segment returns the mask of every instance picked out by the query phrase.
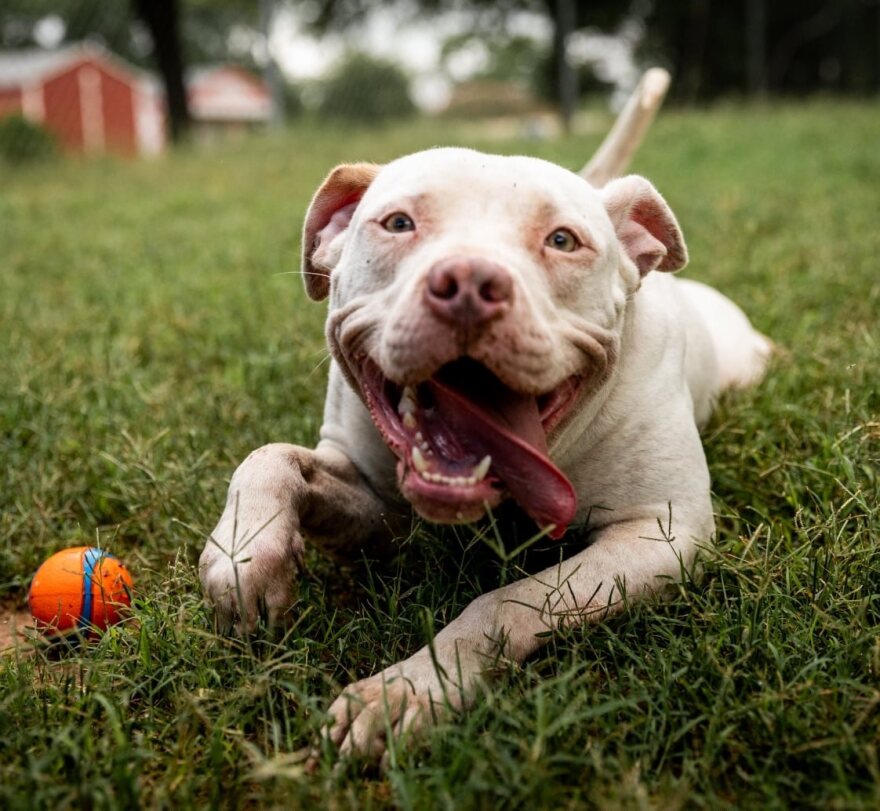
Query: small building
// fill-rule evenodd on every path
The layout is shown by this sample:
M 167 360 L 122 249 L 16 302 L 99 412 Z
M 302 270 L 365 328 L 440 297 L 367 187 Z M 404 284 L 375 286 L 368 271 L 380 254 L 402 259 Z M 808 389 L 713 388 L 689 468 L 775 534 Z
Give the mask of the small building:
M 162 150 L 165 143 L 164 106 L 162 94 L 154 77 L 95 45 L 85 43 L 54 50 L 30 49 L 0 52 L 0 116 L 16 113 L 50 131 L 65 150 L 76 152 L 114 152 L 129 155 L 155 154 Z
M 465 81 L 456 85 L 446 106 L 440 113 L 445 116 L 456 118 L 486 118 L 529 115 L 541 110 L 541 103 L 530 88 L 524 83 L 512 80 L 485 78 L 478 78 Z
M 0 116 L 19 114 L 50 131 L 65 150 L 72 152 L 111 152 L 128 155 L 149 155 L 163 152 L 167 140 L 164 90 L 156 77 L 94 44 L 83 43 L 55 50 L 31 49 L 0 51 Z M 262 79 L 239 67 L 228 65 L 196 67 L 187 73 L 186 82 L 188 102 L 197 136 L 206 139 L 269 124 L 273 111 L 271 93 Z
M 189 109 L 197 136 L 210 139 L 216 136 L 266 126 L 271 120 L 273 112 L 273 102 L 269 89 L 263 80 L 243 68 L 231 65 L 197 66 L 187 73 L 186 82 Z

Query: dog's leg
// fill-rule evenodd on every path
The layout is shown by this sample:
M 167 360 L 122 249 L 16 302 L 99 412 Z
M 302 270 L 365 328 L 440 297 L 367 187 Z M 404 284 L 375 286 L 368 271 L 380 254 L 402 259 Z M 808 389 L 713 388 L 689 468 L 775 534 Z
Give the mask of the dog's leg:
M 199 570 L 204 593 L 216 609 L 217 621 L 223 632 L 251 633 L 261 619 L 271 625 L 287 622 L 296 596 L 295 581 L 303 563 L 304 536 L 337 551 L 364 545 L 387 532 L 383 519 L 383 502 L 368 486 L 348 458 L 338 450 L 323 446 L 312 450 L 288 444 L 270 444 L 255 451 L 236 469 L 230 484 L 225 510 L 201 554 Z
M 378 758 L 385 751 L 387 730 L 396 735 L 422 727 L 448 708 L 462 709 L 472 701 L 480 682 L 489 678 L 503 658 L 519 663 L 545 643 L 549 632 L 574 623 L 594 623 L 623 610 L 627 601 L 648 596 L 681 579 L 693 564 L 698 538 L 707 540 L 711 532 L 711 517 L 689 522 L 686 517 L 676 521 L 673 538 L 663 516 L 620 522 L 597 530 L 594 542 L 580 553 L 554 567 L 477 598 L 427 646 L 408 659 L 347 688 L 329 709 L 333 724 L 328 733 L 343 754 L 358 753 Z
M 731 388 L 742 388 L 758 383 L 764 375 L 774 348 L 772 342 L 754 328 L 745 314 L 735 303 L 715 289 L 695 280 L 681 279 L 676 281 L 682 294 L 689 302 L 709 337 L 715 354 L 716 378 L 714 382 L 715 393 Z M 689 348 L 693 345 L 689 334 Z

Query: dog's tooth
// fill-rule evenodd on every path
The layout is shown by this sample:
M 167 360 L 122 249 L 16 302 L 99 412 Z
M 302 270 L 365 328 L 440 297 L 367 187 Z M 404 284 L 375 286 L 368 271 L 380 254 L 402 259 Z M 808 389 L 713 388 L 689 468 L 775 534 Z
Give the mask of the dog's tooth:
M 418 446 L 413 446 L 411 455 L 413 464 L 418 472 L 423 473 L 429 469 L 429 463 L 427 462 Z
M 492 460 L 490 455 L 486 455 L 472 471 L 472 477 L 477 481 L 483 480 L 486 476 L 491 465 Z
M 414 389 L 410 386 L 406 386 L 403 390 L 400 401 L 398 405 L 398 412 L 400 415 L 413 414 L 417 411 L 417 402 Z
M 476 484 L 477 480 L 475 476 L 465 477 L 464 483 L 465 485 L 472 486 Z
M 409 411 L 405 411 L 403 414 L 402 419 L 404 426 L 411 430 L 417 426 L 417 422 L 413 412 Z

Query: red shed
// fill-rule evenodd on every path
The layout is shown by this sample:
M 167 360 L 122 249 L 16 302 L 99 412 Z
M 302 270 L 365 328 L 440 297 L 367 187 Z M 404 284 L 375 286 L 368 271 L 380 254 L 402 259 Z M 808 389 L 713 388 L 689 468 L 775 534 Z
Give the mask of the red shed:
M 0 116 L 15 112 L 51 131 L 63 147 L 71 151 L 84 152 L 111 151 L 124 154 L 152 154 L 162 151 L 165 142 L 163 97 L 155 81 L 151 76 L 94 44 L 81 44 L 53 51 L 34 49 L 0 52 Z
M 263 127 L 272 119 L 273 105 L 270 90 L 263 79 L 236 65 L 199 65 L 188 72 L 186 83 L 189 108 L 197 133 L 207 136 Z

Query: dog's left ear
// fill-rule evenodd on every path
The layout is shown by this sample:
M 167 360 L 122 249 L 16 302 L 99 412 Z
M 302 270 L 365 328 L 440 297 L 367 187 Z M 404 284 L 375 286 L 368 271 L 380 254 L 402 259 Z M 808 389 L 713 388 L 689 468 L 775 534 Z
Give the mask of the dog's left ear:
M 314 300 L 323 300 L 329 293 L 331 272 L 339 257 L 339 245 L 334 252 L 332 246 L 337 237 L 347 229 L 358 204 L 381 167 L 370 162 L 338 165 L 328 176 L 313 197 L 306 215 L 302 240 L 302 272 L 307 293 Z
M 688 260 L 687 249 L 678 223 L 667 203 L 651 183 L 641 176 L 631 175 L 609 182 L 600 192 L 622 247 L 635 264 L 643 278 L 651 270 L 676 271 L 684 267 Z

